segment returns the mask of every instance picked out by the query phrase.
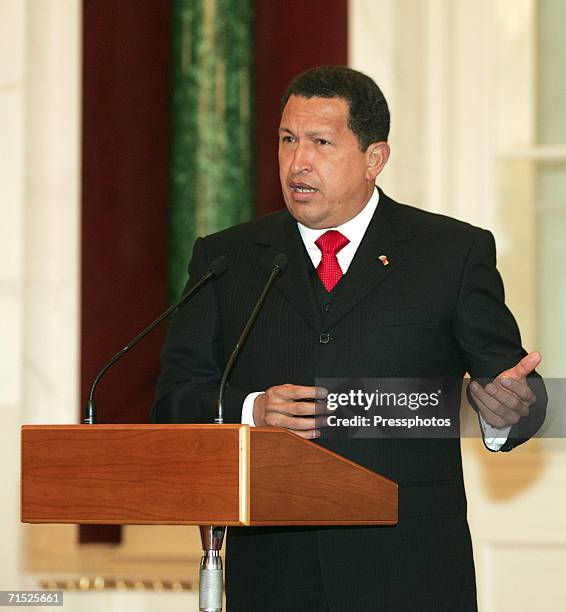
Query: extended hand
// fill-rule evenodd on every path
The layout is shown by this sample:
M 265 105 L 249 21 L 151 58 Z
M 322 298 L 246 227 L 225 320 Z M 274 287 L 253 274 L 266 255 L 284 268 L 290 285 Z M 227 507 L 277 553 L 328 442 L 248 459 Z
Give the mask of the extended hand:
M 499 374 L 495 380 L 483 387 L 475 381 L 470 384 L 471 393 L 477 404 L 478 408 L 486 422 L 494 427 L 501 428 L 514 425 L 523 417 L 528 415 L 531 407 L 536 401 L 536 397 L 527 384 L 527 376 L 538 366 L 542 359 L 540 353 L 532 352 L 523 358 L 513 367 Z
M 320 436 L 319 428 L 324 426 L 325 416 L 313 416 L 327 413 L 325 405 L 318 402 L 304 400 L 318 400 L 326 398 L 327 392 L 324 388 L 284 384 L 269 388 L 254 400 L 253 416 L 256 426 L 263 426 L 282 427 L 290 430 L 302 437 L 312 439 Z

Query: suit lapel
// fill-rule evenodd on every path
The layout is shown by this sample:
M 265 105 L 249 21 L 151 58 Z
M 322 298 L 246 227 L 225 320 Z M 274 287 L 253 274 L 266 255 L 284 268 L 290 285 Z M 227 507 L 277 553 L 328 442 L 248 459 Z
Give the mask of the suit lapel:
M 334 303 L 326 321 L 328 328 L 343 317 L 361 300 L 387 278 L 398 271 L 403 266 L 403 256 L 400 241 L 410 237 L 410 228 L 392 222 L 389 214 L 394 203 L 380 191 L 380 202 L 348 270 L 337 287 Z
M 311 281 L 307 259 L 302 240 L 295 220 L 285 211 L 273 217 L 273 222 L 268 224 L 260 234 L 257 241 L 261 245 L 260 264 L 267 273 L 271 273 L 273 258 L 279 253 L 285 253 L 288 258 L 288 267 L 275 282 L 273 289 L 279 291 L 293 306 L 302 316 L 309 325 L 318 331 L 321 326 L 321 316 L 316 304 Z

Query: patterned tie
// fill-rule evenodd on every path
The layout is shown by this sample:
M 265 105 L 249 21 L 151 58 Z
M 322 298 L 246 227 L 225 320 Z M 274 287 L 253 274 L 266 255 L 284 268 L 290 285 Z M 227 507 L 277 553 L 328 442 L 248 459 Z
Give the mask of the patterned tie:
M 322 258 L 320 263 L 316 269 L 321 281 L 328 292 L 331 292 L 343 275 L 336 254 L 350 242 L 346 237 L 336 230 L 329 230 L 318 238 L 315 243 L 322 252 Z

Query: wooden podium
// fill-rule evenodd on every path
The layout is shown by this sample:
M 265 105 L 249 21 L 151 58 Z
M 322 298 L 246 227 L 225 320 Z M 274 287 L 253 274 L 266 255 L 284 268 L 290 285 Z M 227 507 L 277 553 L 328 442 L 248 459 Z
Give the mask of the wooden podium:
M 200 525 L 203 553 L 199 573 L 199 611 L 204 612 L 222 612 L 223 568 L 220 552 L 226 526 L 295 525 L 394 525 L 397 521 L 398 492 L 396 483 L 351 461 L 283 429 L 250 427 L 246 425 L 30 425 L 22 427 L 21 456 L 21 520 L 30 523 L 183 524 Z
M 177 425 L 26 425 L 22 427 L 21 454 L 21 520 L 30 523 L 169 524 L 248 526 L 269 525 L 392 525 L 397 523 L 397 483 L 285 430 L 273 428 L 251 428 L 245 425 Z

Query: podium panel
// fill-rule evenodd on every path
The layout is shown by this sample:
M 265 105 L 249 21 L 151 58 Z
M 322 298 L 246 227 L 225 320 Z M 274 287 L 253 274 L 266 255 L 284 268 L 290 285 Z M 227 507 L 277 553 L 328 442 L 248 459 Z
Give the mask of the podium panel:
M 145 524 L 234 525 L 391 525 L 397 522 L 397 485 L 388 479 L 288 431 L 274 428 L 251 428 L 246 425 L 28 425 L 22 427 L 21 466 L 21 517 L 23 522 L 36 523 Z

